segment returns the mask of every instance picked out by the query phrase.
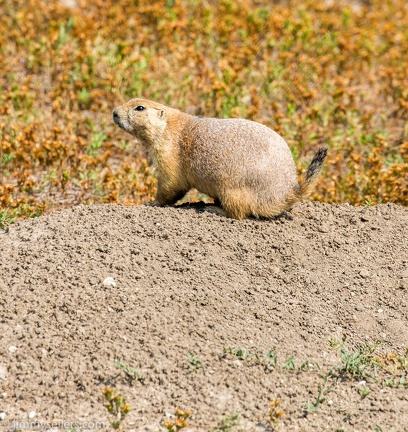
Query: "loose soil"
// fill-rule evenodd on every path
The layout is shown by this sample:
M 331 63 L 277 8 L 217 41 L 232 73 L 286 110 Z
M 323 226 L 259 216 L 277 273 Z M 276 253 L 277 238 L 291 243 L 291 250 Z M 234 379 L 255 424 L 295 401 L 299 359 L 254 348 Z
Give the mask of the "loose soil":
M 186 205 L 178 208 L 128 207 L 117 205 L 81 206 L 17 223 L 0 234 L 0 412 L 6 414 L 0 428 L 11 429 L 13 421 L 63 422 L 103 422 L 107 430 L 115 417 L 107 411 L 102 392 L 107 386 L 116 389 L 132 408 L 121 424 L 123 431 L 164 431 L 163 422 L 173 420 L 175 407 L 192 412 L 185 431 L 263 431 L 268 430 L 297 431 L 408 431 L 408 388 L 403 380 L 408 370 L 408 262 L 407 245 L 408 209 L 394 205 L 364 207 L 303 203 L 295 207 L 289 216 L 270 221 L 258 220 L 234 221 L 209 212 L 203 205 Z M 349 354 L 379 339 L 383 343 L 359 365 L 369 365 L 359 371 L 345 370 L 340 350 Z M 221 421 L 232 414 L 239 414 L 239 424 L 228 429 Z M 270 419 L 271 401 L 277 400 L 278 408 L 275 419 Z M 112 277 L 117 286 L 103 284 L 107 277 Z

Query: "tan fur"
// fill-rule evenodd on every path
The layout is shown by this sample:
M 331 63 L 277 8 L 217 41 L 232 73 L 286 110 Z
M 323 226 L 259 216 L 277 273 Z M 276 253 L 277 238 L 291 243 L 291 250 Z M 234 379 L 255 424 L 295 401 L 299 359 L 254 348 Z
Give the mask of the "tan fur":
M 193 188 L 219 201 L 228 217 L 242 219 L 249 216 L 262 217 L 271 217 L 291 208 L 294 203 L 306 197 L 310 194 L 326 156 L 327 149 L 320 149 L 315 156 L 302 183 L 298 184 L 295 164 L 289 148 L 284 139 L 272 130 L 258 123 L 241 119 L 222 119 L 194 117 L 180 111 L 155 102 L 143 99 L 133 99 L 127 103 L 115 109 L 113 115 L 115 123 L 141 141 L 148 151 L 157 168 L 158 188 L 155 203 L 159 205 L 171 205 L 184 196 L 187 191 Z M 138 111 L 136 107 L 145 107 Z

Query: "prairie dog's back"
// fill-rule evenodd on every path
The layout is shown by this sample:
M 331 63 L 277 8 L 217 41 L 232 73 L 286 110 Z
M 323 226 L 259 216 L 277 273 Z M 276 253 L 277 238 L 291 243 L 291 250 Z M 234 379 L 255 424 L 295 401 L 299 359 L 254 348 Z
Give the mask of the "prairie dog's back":
M 188 157 L 186 161 L 189 174 L 197 181 L 207 181 L 218 184 L 225 184 L 226 181 L 234 187 L 257 187 L 267 195 L 276 199 L 286 194 L 297 186 L 297 176 L 296 169 L 291 152 L 285 140 L 275 132 L 264 125 L 243 119 L 191 118 L 185 132 L 185 136 L 180 144 Z

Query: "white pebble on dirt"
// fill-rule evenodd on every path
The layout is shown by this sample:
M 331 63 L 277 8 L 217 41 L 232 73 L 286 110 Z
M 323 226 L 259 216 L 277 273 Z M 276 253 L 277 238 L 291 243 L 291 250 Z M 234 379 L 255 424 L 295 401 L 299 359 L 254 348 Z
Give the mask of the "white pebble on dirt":
M 34 411 L 30 411 L 28 415 L 29 420 L 30 419 L 32 419 L 36 416 L 36 412 Z
M 364 268 L 359 272 L 361 273 L 359 273 L 362 278 L 366 278 L 370 277 L 371 274 L 369 270 Z
M 0 420 L 4 420 L 6 417 L 6 413 L 2 412 L 0 414 Z
M 104 279 L 103 284 L 105 286 L 111 286 L 115 287 L 116 286 L 116 282 L 113 277 L 108 277 Z
M 15 346 L 10 346 L 9 345 L 8 350 L 10 353 L 14 353 L 17 349 L 17 347 Z

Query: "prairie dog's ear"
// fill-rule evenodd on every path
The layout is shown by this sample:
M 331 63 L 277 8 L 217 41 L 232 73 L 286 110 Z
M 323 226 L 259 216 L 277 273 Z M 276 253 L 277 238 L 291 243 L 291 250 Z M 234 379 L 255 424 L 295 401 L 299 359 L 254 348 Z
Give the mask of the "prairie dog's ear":
M 161 109 L 158 113 L 159 117 L 164 118 L 165 118 L 165 110 Z

